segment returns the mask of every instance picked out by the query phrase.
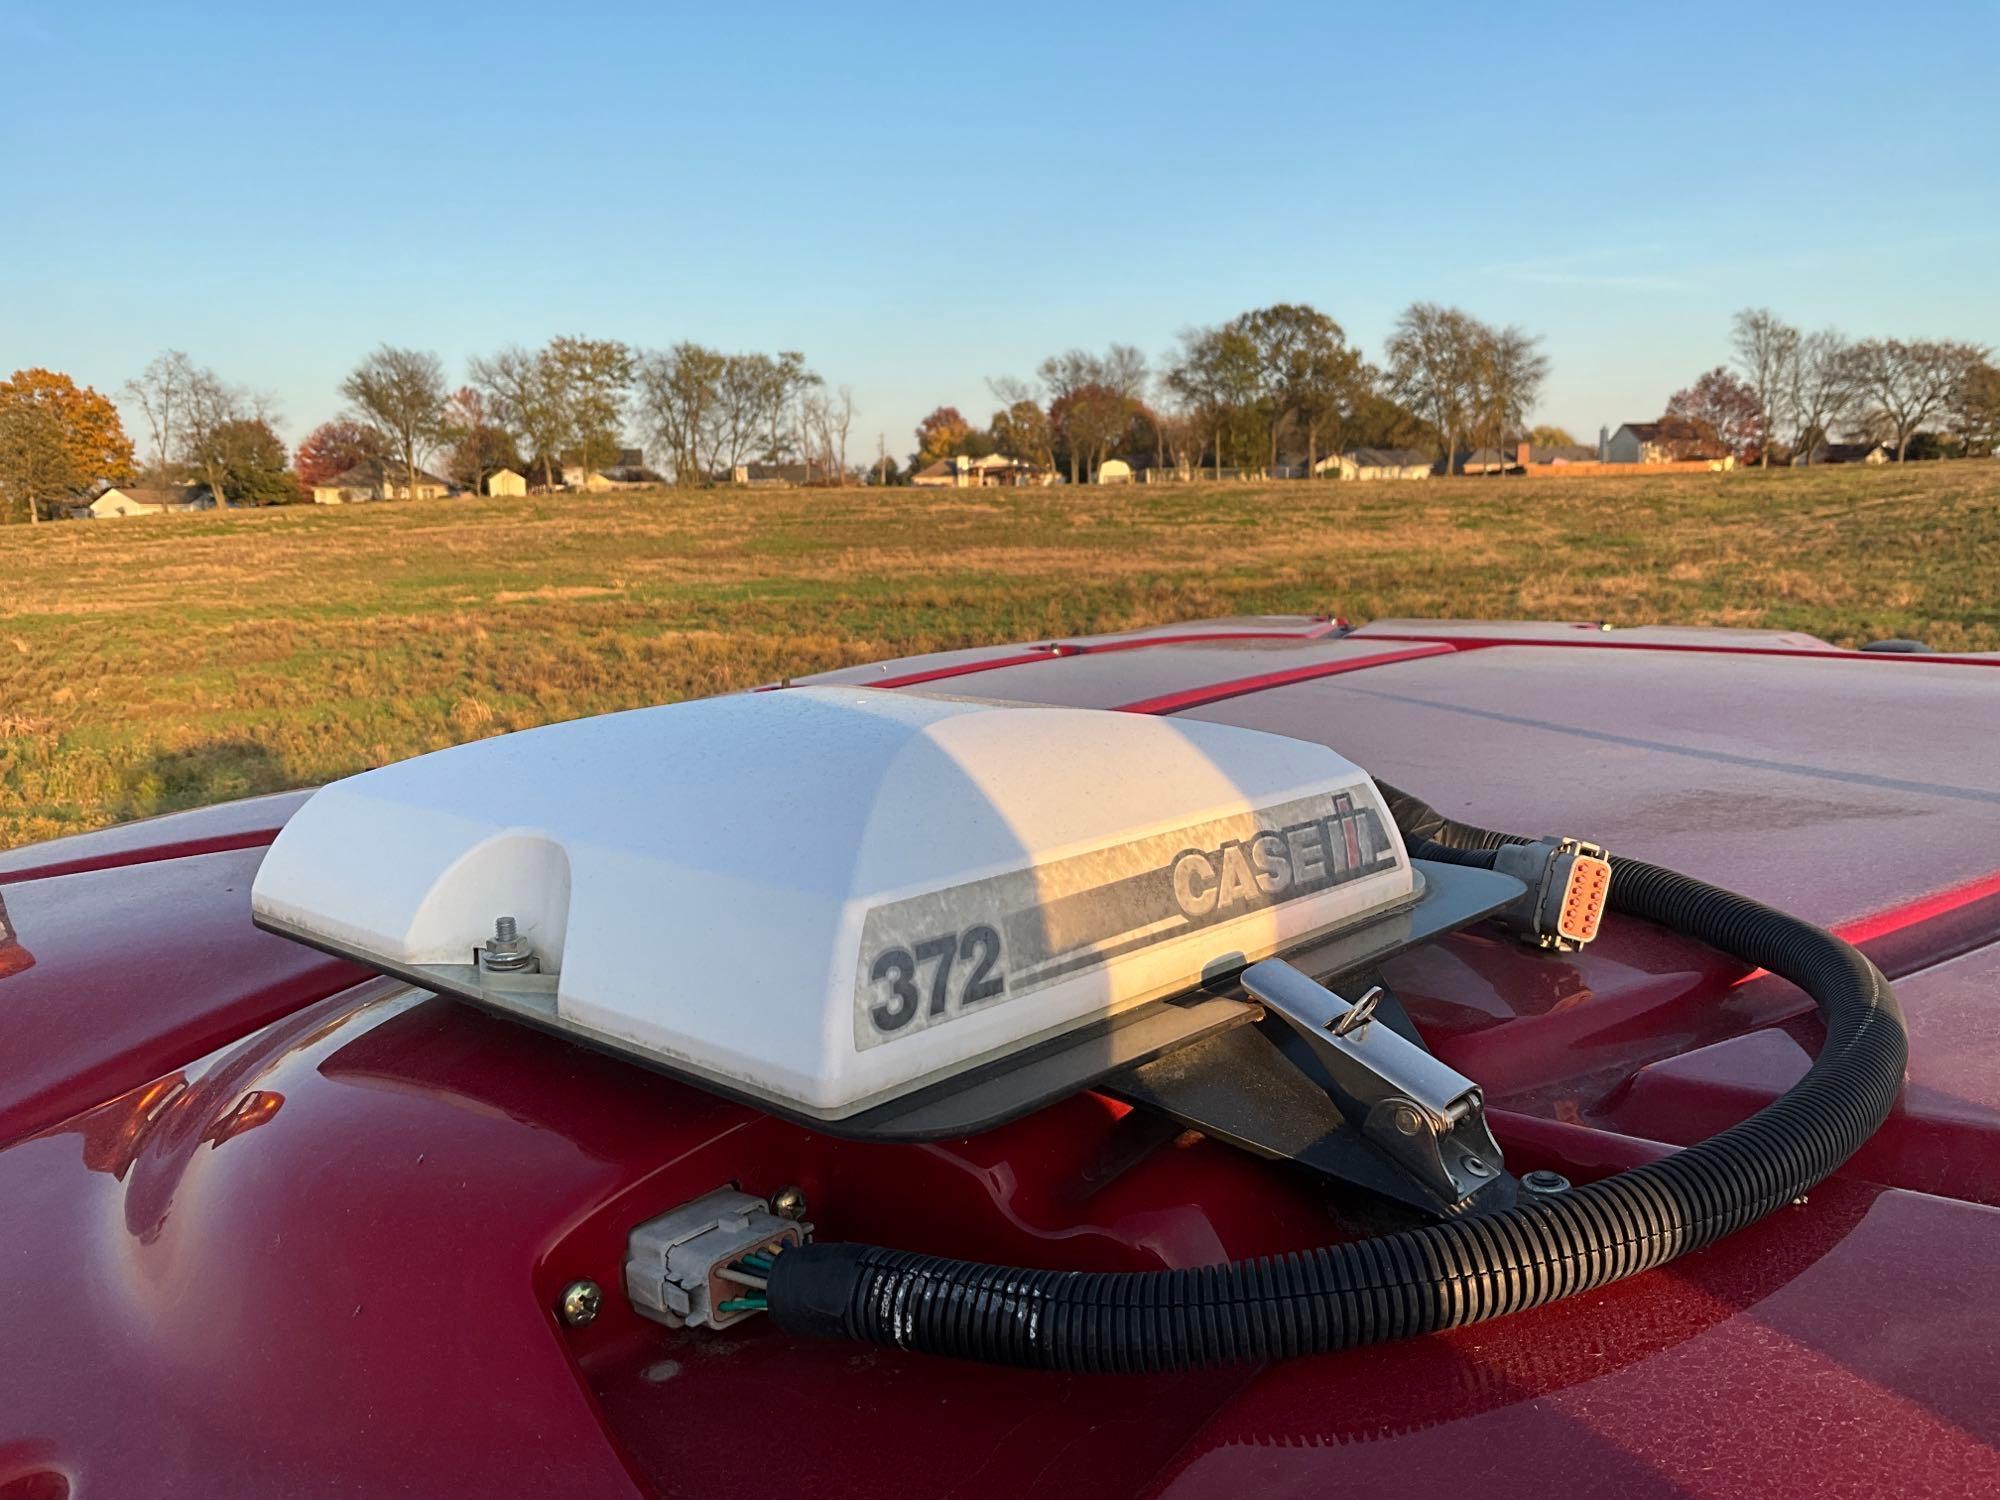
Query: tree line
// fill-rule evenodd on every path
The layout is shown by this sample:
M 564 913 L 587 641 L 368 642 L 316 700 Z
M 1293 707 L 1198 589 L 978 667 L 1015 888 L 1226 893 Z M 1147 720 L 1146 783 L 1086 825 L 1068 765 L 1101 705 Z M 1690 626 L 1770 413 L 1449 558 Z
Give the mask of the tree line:
M 1081 481 L 1113 456 L 1190 473 L 1238 470 L 1313 472 L 1320 459 L 1349 447 L 1440 447 L 1447 456 L 1459 455 L 1461 442 L 1499 442 L 1522 427 L 1544 384 L 1549 366 L 1536 338 L 1515 327 L 1496 328 L 1458 309 L 1415 303 L 1399 317 L 1380 366 L 1369 361 L 1333 317 L 1308 304 L 1284 303 L 1245 312 L 1223 323 L 1186 329 L 1157 366 L 1132 345 L 1112 344 L 1102 355 L 1076 348 L 1043 360 L 1033 376 L 988 379 L 999 405 L 984 429 L 975 429 L 955 407 L 939 407 L 918 426 L 913 472 L 945 458 L 1001 455 Z
M 456 385 L 435 352 L 381 345 L 340 382 L 345 409 L 289 453 L 273 427 L 272 402 L 169 349 L 120 390 L 143 424 L 150 452 L 140 464 L 113 402 L 57 372 L 29 368 L 0 383 L 0 518 L 41 520 L 93 484 L 139 476 L 156 485 L 198 483 L 226 504 L 282 504 L 365 462 L 392 468 L 410 485 L 435 461 L 453 483 L 476 491 L 503 468 L 554 489 L 572 464 L 587 472 L 616 466 L 628 432 L 646 442 L 665 478 L 681 486 L 726 481 L 743 465 L 768 464 L 803 482 L 899 481 L 941 460 L 999 455 L 1082 483 L 1113 457 L 1194 473 L 1314 473 L 1322 457 L 1357 447 L 1416 448 L 1458 467 L 1469 448 L 1571 441 L 1560 429 L 1527 425 L 1550 371 L 1539 337 L 1425 301 L 1405 308 L 1373 362 L 1333 317 L 1306 303 L 1279 303 L 1185 331 L 1158 361 L 1128 343 L 1051 354 L 1028 375 L 988 378 L 996 404 L 984 428 L 942 405 L 920 422 L 906 469 L 885 454 L 851 465 L 852 390 L 830 387 L 799 351 L 729 352 L 688 341 L 651 351 L 616 340 L 566 336 L 473 359 Z M 1987 349 L 1967 341 L 1848 337 L 1835 328 L 1806 331 L 1759 307 L 1734 316 L 1728 359 L 1673 395 L 1658 425 L 1668 451 L 1685 456 L 1732 454 L 1744 463 L 1809 462 L 1839 435 L 1888 445 L 1899 459 L 1987 454 L 2000 444 L 2000 376 Z

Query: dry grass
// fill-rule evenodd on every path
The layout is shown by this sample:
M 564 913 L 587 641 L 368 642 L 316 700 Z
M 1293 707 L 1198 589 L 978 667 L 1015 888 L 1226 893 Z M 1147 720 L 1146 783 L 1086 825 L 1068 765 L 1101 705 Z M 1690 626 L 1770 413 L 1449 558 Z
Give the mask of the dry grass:
M 159 517 L 0 530 L 0 848 L 189 805 L 314 782 L 450 743 L 567 717 L 733 689 L 852 662 L 995 640 L 1021 640 L 1235 612 L 1338 611 L 1358 620 L 1386 615 L 1575 617 L 1767 626 L 1809 630 L 1843 643 L 1910 634 L 1944 648 L 2000 650 L 2000 462 L 1676 478 L 1010 492 L 670 492 Z

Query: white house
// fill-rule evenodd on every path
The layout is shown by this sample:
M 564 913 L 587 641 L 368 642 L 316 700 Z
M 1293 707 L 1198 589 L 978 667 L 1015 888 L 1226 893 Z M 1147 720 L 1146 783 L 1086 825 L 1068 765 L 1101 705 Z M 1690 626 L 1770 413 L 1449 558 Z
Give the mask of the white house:
M 1315 474 L 1337 473 L 1342 480 L 1411 480 L 1428 478 L 1432 475 L 1433 461 L 1429 454 L 1413 449 L 1360 448 L 1331 456 L 1315 465 Z
M 312 486 L 312 500 L 318 504 L 340 504 L 392 499 L 400 500 L 412 498 L 412 489 L 406 469 L 394 461 L 373 458 L 365 460 L 324 483 Z M 449 487 L 445 479 L 418 469 L 413 497 L 420 499 L 438 499 L 447 494 Z
M 101 519 L 170 512 L 182 512 L 214 508 L 207 489 L 197 487 L 151 488 L 135 486 L 114 486 L 107 489 L 88 502 L 73 508 L 73 514 L 81 518 Z
M 485 492 L 490 496 L 524 496 L 527 492 L 527 481 L 522 475 L 510 469 L 501 469 L 488 476 L 485 482 Z
M 1105 460 L 1099 467 L 1096 476 L 1096 482 L 1101 485 L 1114 484 L 1130 484 L 1133 479 L 1131 465 L 1123 460 L 1114 458 Z

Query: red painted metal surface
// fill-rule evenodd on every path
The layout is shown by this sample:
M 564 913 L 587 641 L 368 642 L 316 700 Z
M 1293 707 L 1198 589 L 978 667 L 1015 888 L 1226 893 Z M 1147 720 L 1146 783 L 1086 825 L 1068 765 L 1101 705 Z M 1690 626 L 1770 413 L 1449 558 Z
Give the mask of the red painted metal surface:
M 1288 668 L 1206 684 L 1117 705 L 1121 711 L 1140 714 L 1170 714 L 1260 692 L 1358 670 L 1452 653 L 1452 646 L 1438 644 L 1342 660 Z
M 358 980 L 362 970 L 254 929 L 249 922 L 249 886 L 263 853 L 258 849 L 219 851 L 13 883 L 0 887 L 13 937 L 0 956 L 11 950 L 24 960 L 12 974 L 0 965 L 0 1142 L 9 1141 L 160 1076 L 171 1069 Z
M 259 848 L 268 845 L 288 818 L 311 794 L 309 789 L 260 797 L 198 810 L 132 822 L 0 853 L 0 885 L 26 880 L 234 849 Z
M 257 854 L 201 841 L 242 837 L 241 811 L 192 815 L 150 852 L 143 839 L 62 856 L 73 873 L 0 886 L 12 939 L 0 942 L 0 1147 L 1 1500 L 136 1494 L 1232 1495 L 1332 1491 L 1420 1496 L 2000 1494 L 2000 1304 L 1983 1292 L 2000 1247 L 1999 883 L 1979 791 L 1999 794 L 1981 700 L 1941 684 L 1982 674 L 1900 673 L 1737 657 L 1560 654 L 1578 709 L 1503 647 L 1388 664 L 1368 644 L 1160 642 L 1100 679 L 1107 706 L 1146 697 L 1178 660 L 1186 692 L 1309 668 L 1198 711 L 1344 744 L 1373 769 L 1475 816 L 1595 831 L 1836 921 L 1898 978 L 1913 1037 L 1910 1093 L 1877 1141 L 1807 1203 L 1658 1272 L 1494 1325 L 1292 1365 L 1148 1378 L 1046 1376 L 789 1339 L 756 1322 L 717 1338 L 670 1333 L 632 1315 L 615 1287 L 629 1227 L 722 1182 L 804 1188 L 822 1235 L 1080 1270 L 1189 1265 L 1319 1243 L 1356 1231 L 1345 1195 L 1087 1095 L 969 1141 L 890 1147 L 837 1142 L 452 1002 L 397 990 L 248 928 L 244 901 Z M 1641 1162 L 1743 1115 L 1787 1085 L 1818 1041 L 1795 990 L 1662 932 L 1616 918 L 1586 954 L 1549 958 L 1475 931 L 1395 960 L 1388 977 L 1445 1058 L 1487 1085 L 1509 1163 L 1588 1179 Z M 604 1315 L 572 1331 L 550 1311 L 573 1278 L 609 1288 Z M 1833 696 L 1854 729 L 1825 745 L 1807 700 Z M 1013 692 L 1060 677 L 1082 658 L 993 675 Z M 1605 722 L 1639 745 L 1577 736 Z M 1689 800 L 1723 782 L 1720 813 Z
M 1499 634 L 1471 634 L 1429 635 L 1384 631 L 1359 633 L 1364 639 L 1388 641 L 1448 640 L 1456 647 L 1467 650 L 1496 647 L 1639 651 L 1814 658 L 1835 654 L 1843 661 L 1904 665 L 2000 667 L 2000 655 L 1961 655 L 1941 653 L 1846 652 L 1825 646 L 1784 646 L 1737 644 L 1710 644 L 1694 641 L 1632 641 L 1601 634 L 1529 639 Z

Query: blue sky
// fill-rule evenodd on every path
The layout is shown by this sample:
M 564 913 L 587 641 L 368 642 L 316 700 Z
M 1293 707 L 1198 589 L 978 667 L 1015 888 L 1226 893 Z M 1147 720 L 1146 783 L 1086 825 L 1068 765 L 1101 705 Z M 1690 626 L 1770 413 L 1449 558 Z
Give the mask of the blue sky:
M 1124 3 L 1009 6 L 710 4 L 78 5 L 72 0 L 0 0 L 0 369 L 49 364 L 110 392 L 167 346 L 274 397 L 290 439 L 336 411 L 341 374 L 379 341 L 437 349 L 457 377 L 467 356 L 570 331 L 655 346 L 688 337 L 729 348 L 798 348 L 860 403 L 852 450 L 908 452 L 915 420 L 942 401 L 984 420 L 987 376 L 1028 372 L 1045 353 L 1119 340 L 1162 354 L 1178 330 L 1280 299 L 1315 302 L 1374 355 L 1400 307 L 1429 298 L 1541 333 L 1554 367 L 1540 415 L 1577 433 L 1657 414 L 1671 390 L 1724 358 L 1730 312 L 1763 303 L 1806 325 L 2000 342 L 2000 8 L 1991 2 L 1897 8 L 1786 4 L 1671 7 Z

